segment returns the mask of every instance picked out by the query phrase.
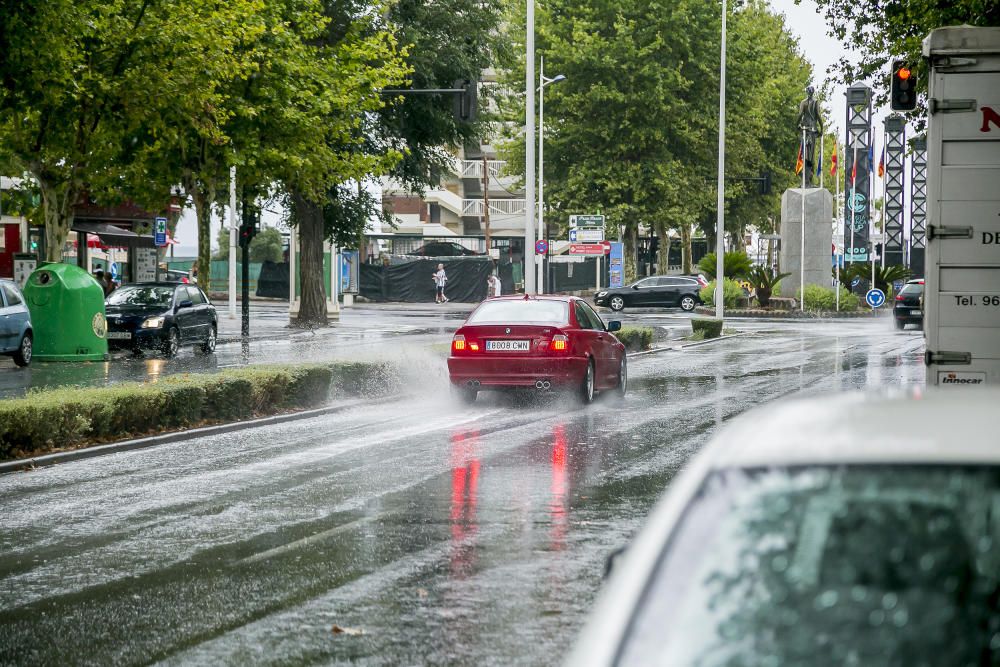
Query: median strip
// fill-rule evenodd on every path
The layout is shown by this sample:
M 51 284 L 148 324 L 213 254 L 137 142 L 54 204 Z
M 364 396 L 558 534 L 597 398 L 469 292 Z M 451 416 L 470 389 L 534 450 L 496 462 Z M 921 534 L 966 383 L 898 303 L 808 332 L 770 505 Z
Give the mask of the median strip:
M 327 404 L 332 399 L 386 394 L 393 385 L 394 369 L 387 363 L 334 362 L 324 364 L 256 366 L 213 373 L 170 376 L 151 383 L 124 383 L 108 387 L 84 388 L 60 388 L 29 392 L 24 398 L 0 400 L 0 460 L 20 460 L 138 437 L 155 435 L 311 409 Z

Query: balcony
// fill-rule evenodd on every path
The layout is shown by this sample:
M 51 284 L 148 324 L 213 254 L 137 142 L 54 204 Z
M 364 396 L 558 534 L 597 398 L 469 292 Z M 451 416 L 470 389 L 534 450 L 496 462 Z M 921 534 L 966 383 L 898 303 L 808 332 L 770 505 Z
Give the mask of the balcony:
M 484 164 L 482 160 L 456 160 L 454 170 L 462 179 L 473 179 L 482 180 L 483 176 L 483 168 Z M 502 160 L 487 160 L 490 177 L 494 179 L 499 179 L 507 163 Z
M 491 217 L 496 216 L 510 216 L 523 215 L 525 212 L 525 199 L 489 199 L 489 212 Z M 481 199 L 464 199 L 461 216 L 484 216 L 484 201 Z

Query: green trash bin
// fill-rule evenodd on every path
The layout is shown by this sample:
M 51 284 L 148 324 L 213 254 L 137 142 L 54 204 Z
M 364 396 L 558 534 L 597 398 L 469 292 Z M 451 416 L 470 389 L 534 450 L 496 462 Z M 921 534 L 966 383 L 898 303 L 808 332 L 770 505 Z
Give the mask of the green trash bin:
M 34 338 L 34 361 L 100 361 L 108 359 L 107 330 L 103 289 L 94 277 L 76 265 L 49 263 L 40 266 L 30 275 L 23 291 L 31 315 Z

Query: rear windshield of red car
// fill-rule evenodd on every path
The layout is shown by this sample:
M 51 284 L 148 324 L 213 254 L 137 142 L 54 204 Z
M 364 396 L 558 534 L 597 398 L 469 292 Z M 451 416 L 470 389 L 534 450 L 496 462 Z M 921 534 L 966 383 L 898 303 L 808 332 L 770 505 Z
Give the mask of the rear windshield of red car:
M 469 324 L 543 324 L 560 325 L 568 323 L 568 303 L 561 301 L 507 300 L 498 300 L 484 302 L 471 316 L 468 321 Z

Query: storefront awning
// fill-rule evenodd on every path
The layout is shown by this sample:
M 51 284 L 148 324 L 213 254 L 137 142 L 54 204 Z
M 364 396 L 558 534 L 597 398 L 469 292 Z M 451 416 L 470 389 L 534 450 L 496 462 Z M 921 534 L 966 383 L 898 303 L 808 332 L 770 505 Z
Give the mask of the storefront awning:
M 98 236 L 106 245 L 115 246 L 155 247 L 153 235 L 140 235 L 128 230 L 107 223 L 87 222 L 75 222 L 70 230 Z

